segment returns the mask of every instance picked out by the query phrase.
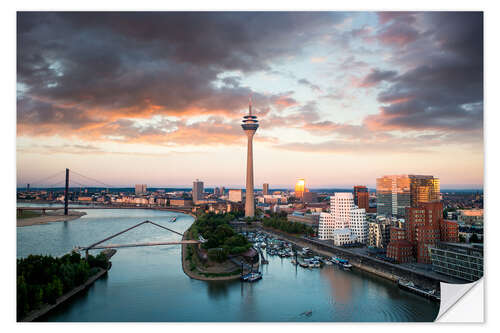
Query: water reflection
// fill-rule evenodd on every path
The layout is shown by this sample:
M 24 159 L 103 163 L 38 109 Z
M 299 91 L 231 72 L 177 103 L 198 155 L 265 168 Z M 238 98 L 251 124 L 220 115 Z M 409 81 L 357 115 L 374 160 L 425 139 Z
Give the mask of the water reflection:
M 329 283 L 332 296 L 336 304 L 341 303 L 346 304 L 351 302 L 352 294 L 352 281 L 353 281 L 352 277 L 347 274 L 339 268 L 335 267 L 323 267 L 325 268 L 320 270 L 321 276 L 326 279 Z
M 207 283 L 207 289 L 208 295 L 212 298 L 216 299 L 219 298 L 223 298 L 227 297 L 230 285 L 228 282 L 222 281 L 212 281 L 209 283 Z

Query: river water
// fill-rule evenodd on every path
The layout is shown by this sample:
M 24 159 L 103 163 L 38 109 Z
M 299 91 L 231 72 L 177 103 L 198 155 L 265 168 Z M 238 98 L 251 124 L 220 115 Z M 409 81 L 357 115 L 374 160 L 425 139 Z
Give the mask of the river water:
M 306 269 L 292 265 L 289 258 L 269 257 L 269 264 L 263 266 L 263 279 L 253 284 L 236 281 L 226 282 L 207 282 L 190 279 L 182 270 L 180 245 L 165 246 L 119 249 L 112 259 L 113 265 L 107 276 L 97 281 L 88 291 L 66 303 L 41 320 L 48 321 L 68 321 L 85 322 L 89 321 L 186 322 L 212 322 L 222 321 L 239 322 L 286 321 L 309 322 L 338 322 L 433 321 L 439 312 L 439 304 L 400 289 L 394 283 L 358 270 L 345 271 L 333 266 L 326 266 L 321 269 Z M 86 246 L 140 222 L 150 220 L 183 233 L 193 222 L 192 216 L 171 212 L 136 209 L 109 210 L 105 209 L 80 209 L 88 214 L 73 221 L 17 228 L 17 257 L 23 257 L 32 254 L 62 255 L 70 251 L 75 245 Z M 114 244 L 139 242 L 180 240 L 180 236 L 151 225 L 144 225 L 107 242 Z M 177 222 L 169 222 L 170 216 L 177 216 Z M 309 317 L 303 313 L 313 310 Z

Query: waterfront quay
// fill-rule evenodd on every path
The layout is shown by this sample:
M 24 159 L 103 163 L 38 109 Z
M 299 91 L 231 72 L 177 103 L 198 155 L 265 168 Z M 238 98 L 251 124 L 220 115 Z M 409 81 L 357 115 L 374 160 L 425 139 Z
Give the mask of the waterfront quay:
M 348 260 L 356 268 L 376 275 L 392 281 L 396 283 L 400 280 L 408 280 L 424 288 L 440 290 L 440 282 L 451 283 L 466 283 L 466 281 L 459 280 L 451 277 L 432 272 L 425 271 L 383 261 L 358 252 L 359 249 L 350 249 L 334 246 L 325 241 L 321 241 L 314 239 L 303 237 L 299 237 L 284 233 L 276 230 L 272 230 L 258 226 L 247 230 L 257 230 L 288 241 L 299 247 L 309 247 L 313 251 L 326 256 L 340 256 Z M 240 230 L 246 227 L 239 225 Z

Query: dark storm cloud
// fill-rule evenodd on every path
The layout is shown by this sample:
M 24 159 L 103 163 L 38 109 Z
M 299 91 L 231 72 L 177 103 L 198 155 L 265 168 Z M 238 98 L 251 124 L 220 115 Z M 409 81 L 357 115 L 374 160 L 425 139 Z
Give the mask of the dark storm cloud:
M 186 115 L 197 113 L 222 114 L 235 118 L 238 110 L 243 109 L 252 90 L 240 86 L 237 77 L 222 78 L 222 86 L 213 85 L 224 71 L 250 72 L 269 69 L 269 62 L 275 59 L 297 53 L 297 46 L 310 42 L 318 30 L 339 21 L 341 14 L 307 12 L 303 13 L 206 12 L 168 13 L 155 12 L 129 13 L 53 13 L 19 12 L 17 23 L 18 30 L 17 39 L 18 50 L 17 61 L 18 84 L 23 85 L 23 91 L 18 94 L 19 123 L 48 120 L 53 125 L 59 120 L 71 119 L 73 126 L 85 126 L 88 122 L 115 120 L 121 117 L 149 117 L 155 114 Z M 281 96 L 253 95 L 257 108 L 264 109 Z
M 393 78 L 397 75 L 397 71 L 387 70 L 372 69 L 372 71 L 365 77 L 361 83 L 362 88 L 363 87 L 370 87 L 376 85 L 382 81 L 383 81 L 389 80 Z
M 482 13 L 462 13 L 442 12 L 438 13 L 414 14 L 407 24 L 416 23 L 415 14 L 425 28 L 421 39 L 415 42 L 419 46 L 409 46 L 398 59 L 409 66 L 409 70 L 398 75 L 391 75 L 390 84 L 379 93 L 378 100 L 383 103 L 380 114 L 369 116 L 365 119 L 365 124 L 372 129 L 429 129 L 449 131 L 458 131 L 481 130 L 483 118 L 483 24 Z M 392 22 L 393 18 L 386 18 L 382 21 Z M 401 23 L 401 18 L 395 13 L 397 20 Z M 426 50 L 421 53 L 422 46 Z M 419 55 L 417 60 L 415 54 Z

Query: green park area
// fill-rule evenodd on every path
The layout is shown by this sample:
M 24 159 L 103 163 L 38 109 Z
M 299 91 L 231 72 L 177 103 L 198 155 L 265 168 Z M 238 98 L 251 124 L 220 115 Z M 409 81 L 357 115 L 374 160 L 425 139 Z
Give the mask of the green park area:
M 88 261 L 81 257 L 79 253 L 72 253 L 60 257 L 56 257 L 45 255 L 29 255 L 28 257 L 17 259 L 17 317 L 21 318 L 30 312 L 38 309 L 47 304 L 55 304 L 58 298 L 64 294 L 85 283 L 87 279 L 96 274 L 102 269 L 108 269 L 108 261 L 105 255 L 102 253 L 96 256 L 89 255 Z
M 311 227 L 302 223 L 288 221 L 286 213 L 280 214 L 273 213 L 268 217 L 264 217 L 262 220 L 262 226 L 275 229 L 291 234 L 297 234 L 310 235 L 310 236 L 314 235 L 314 229 Z
M 18 211 L 17 216 L 18 219 L 32 218 L 41 216 L 42 214 L 38 212 L 27 210 L 20 210 L 22 211 Z
M 198 217 L 188 231 L 188 238 L 198 240 L 200 235 L 207 241 L 201 245 L 203 249 L 207 250 L 208 258 L 213 261 L 220 262 L 225 261 L 230 254 L 233 255 L 245 252 L 251 247 L 251 243 L 242 235 L 235 232 L 233 228 L 229 224 L 229 222 L 234 220 L 241 216 L 230 213 L 220 214 L 208 213 Z

